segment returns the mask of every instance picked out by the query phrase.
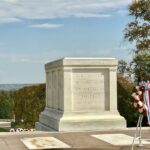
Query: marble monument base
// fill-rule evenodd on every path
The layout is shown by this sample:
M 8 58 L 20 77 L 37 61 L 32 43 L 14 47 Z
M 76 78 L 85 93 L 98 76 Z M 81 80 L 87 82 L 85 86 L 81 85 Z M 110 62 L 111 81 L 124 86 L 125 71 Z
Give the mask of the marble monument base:
M 47 108 L 44 112 L 41 113 L 39 118 L 39 122 L 36 122 L 36 128 L 37 130 L 46 131 L 88 131 L 101 130 L 118 129 L 122 129 L 126 128 L 126 123 L 125 119 L 118 114 L 118 112 L 105 112 L 101 112 L 93 114 L 94 113 L 74 113 L 70 114 L 64 113 L 62 116 L 62 113 L 57 111 L 57 113 L 52 110 Z
M 46 76 L 46 106 L 44 111 L 40 113 L 39 118 L 39 122 L 36 123 L 36 130 L 41 130 L 70 131 L 85 131 L 113 129 L 121 129 L 126 128 L 126 122 L 124 118 L 119 115 L 117 108 L 117 76 L 116 72 L 117 66 L 117 60 L 113 58 L 64 58 L 59 60 L 47 63 L 45 66 Z

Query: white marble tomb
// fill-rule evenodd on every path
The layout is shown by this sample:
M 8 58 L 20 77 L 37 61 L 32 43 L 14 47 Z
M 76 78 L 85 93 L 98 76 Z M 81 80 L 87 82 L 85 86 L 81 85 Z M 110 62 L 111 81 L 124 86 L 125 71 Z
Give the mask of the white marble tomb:
M 68 131 L 79 131 L 92 130 L 115 129 L 121 129 L 126 127 L 126 122 L 124 118 L 119 115 L 117 108 L 117 77 L 116 72 L 117 64 L 117 60 L 113 58 L 64 58 L 59 60 L 51 62 L 45 65 L 46 75 L 46 106 L 44 111 L 40 114 L 39 118 L 39 122 L 36 122 L 36 130 L 45 130 Z

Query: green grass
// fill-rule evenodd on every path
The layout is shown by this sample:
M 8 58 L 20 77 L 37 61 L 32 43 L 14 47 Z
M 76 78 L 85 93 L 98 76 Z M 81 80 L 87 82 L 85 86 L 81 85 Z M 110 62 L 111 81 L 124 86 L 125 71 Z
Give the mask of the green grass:
M 0 132 L 9 132 L 9 129 L 1 128 L 0 127 Z

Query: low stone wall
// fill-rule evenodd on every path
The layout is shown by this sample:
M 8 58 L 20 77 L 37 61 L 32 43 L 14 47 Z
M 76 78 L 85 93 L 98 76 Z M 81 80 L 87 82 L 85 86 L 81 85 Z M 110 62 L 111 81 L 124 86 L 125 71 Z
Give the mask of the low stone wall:
M 11 122 L 7 121 L 3 122 L 0 122 L 0 128 L 10 128 L 11 126 Z

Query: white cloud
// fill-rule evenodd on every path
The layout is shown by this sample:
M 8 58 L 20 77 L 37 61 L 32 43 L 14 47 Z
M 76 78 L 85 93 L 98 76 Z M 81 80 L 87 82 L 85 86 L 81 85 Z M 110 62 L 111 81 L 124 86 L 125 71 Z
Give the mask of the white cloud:
M 11 3 L 15 3 L 19 1 L 17 0 L 2 0 L 2 1 Z
M 116 1 L 110 0 L 1 0 L 0 5 L 0 19 L 4 20 L 0 22 L 12 22 L 19 21 L 22 19 L 50 19 L 54 18 L 75 17 L 80 18 L 83 17 L 107 17 L 115 11 L 121 10 L 123 6 L 124 7 L 128 7 L 127 6 L 130 2 L 131 4 L 131 0 L 114 0 Z
M 130 49 L 131 49 L 130 45 L 126 45 L 128 44 L 124 45 L 120 45 L 120 46 L 108 49 L 100 49 L 96 51 L 91 51 L 93 50 L 87 52 L 86 50 L 79 49 L 62 51 L 55 49 L 50 49 L 46 51 L 42 50 L 44 51 L 34 54 L 36 53 L 23 52 L 25 53 L 19 52 L 21 53 L 2 52 L 0 54 L 0 64 L 16 64 L 21 65 L 28 64 L 29 66 L 32 65 L 43 65 L 44 67 L 44 64 L 52 60 L 57 60 L 58 58 L 69 57 L 99 57 L 97 56 L 106 57 L 115 57 L 119 59 L 124 59 L 131 60 L 132 56 L 129 50 Z M 1 71 L 1 67 L 0 69 Z
M 14 58 L 11 60 L 11 63 L 20 64 L 20 63 L 25 64 L 44 64 L 45 60 L 43 60 L 35 59 L 35 60 L 31 58 L 22 58 L 18 59 Z
M 43 23 L 45 24 L 40 24 L 30 25 L 29 27 L 35 28 L 48 29 L 55 29 L 63 27 L 63 24 L 55 24 Z
M 82 13 L 75 15 L 76 17 L 81 18 L 107 18 L 112 16 L 109 14 L 101 14 L 87 13 Z
M 24 53 L 26 54 L 11 53 L 7 53 L 3 52 L 4 53 L 0 53 L 0 62 L 3 63 L 5 62 L 10 63 L 21 64 L 19 63 L 26 64 L 44 64 L 45 60 L 45 56 L 44 58 L 43 55 L 36 55 L 28 54 Z
M 127 10 L 119 10 L 115 13 L 117 13 L 122 16 L 124 16 L 129 15 L 129 11 Z
M 0 18 L 0 22 L 1 24 L 4 23 L 11 23 L 20 22 L 21 20 L 22 19 L 14 18 Z

